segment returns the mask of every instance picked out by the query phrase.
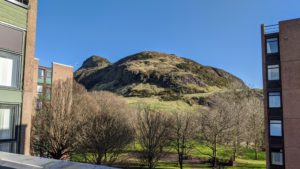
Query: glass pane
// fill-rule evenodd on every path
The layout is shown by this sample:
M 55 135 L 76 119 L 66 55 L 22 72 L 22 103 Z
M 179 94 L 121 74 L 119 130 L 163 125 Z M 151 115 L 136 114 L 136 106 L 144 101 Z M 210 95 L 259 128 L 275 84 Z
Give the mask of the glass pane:
M 47 78 L 51 78 L 52 74 L 52 72 L 51 71 L 47 71 Z
M 281 101 L 280 92 L 270 92 L 269 95 L 269 107 L 272 108 L 280 108 L 281 106 Z
M 14 142 L 12 143 L 0 143 L 0 151 L 12 153 L 16 153 L 16 143 Z
M 0 108 L 0 139 L 12 139 L 13 137 L 13 122 L 12 109 L 8 109 Z
M 278 53 L 278 39 L 276 38 L 270 38 L 272 39 L 267 39 L 267 53 L 269 54 Z
M 44 77 L 44 70 L 43 69 L 39 69 L 38 72 L 38 76 L 40 77 Z
M 283 165 L 283 156 L 281 152 L 272 152 L 271 154 L 272 164 L 275 165 Z
M 37 91 L 38 93 L 42 93 L 43 91 L 43 86 L 39 85 L 37 87 Z
M 280 79 L 279 74 L 279 65 L 269 65 L 268 68 L 268 80 L 279 80 Z
M 279 120 L 271 120 L 270 123 L 270 135 L 273 136 L 282 136 L 282 122 Z
M 3 86 L 8 86 L 8 87 L 12 86 L 13 67 L 13 60 L 8 58 L 4 58 L 0 57 L 0 85 Z
M 19 55 L 15 55 L 7 52 L 0 51 L 0 86 L 10 87 L 14 87 L 15 88 L 19 87 L 19 74 L 20 76 L 19 70 L 20 72 L 19 65 L 19 61 L 20 57 Z

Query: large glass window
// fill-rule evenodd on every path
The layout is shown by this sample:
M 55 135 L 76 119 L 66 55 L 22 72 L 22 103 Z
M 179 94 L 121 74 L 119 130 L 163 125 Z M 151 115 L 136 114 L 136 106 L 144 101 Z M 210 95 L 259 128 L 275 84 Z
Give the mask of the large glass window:
M 282 150 L 271 150 L 271 164 L 274 165 L 283 165 L 283 155 Z
M 268 65 L 268 80 L 272 81 L 279 80 L 280 78 L 279 69 L 279 65 Z
M 282 121 L 280 120 L 270 120 L 270 136 L 282 136 Z
M 1 51 L 0 52 L 0 87 L 5 87 L 18 88 L 19 86 L 19 76 L 20 66 L 19 64 L 20 56 L 5 52 Z
M 18 118 L 19 120 L 18 111 L 18 106 L 8 105 L 0 105 L 0 140 L 10 140 L 15 139 L 15 133 L 17 121 Z
M 278 53 L 278 38 L 271 38 L 266 40 L 267 44 L 266 42 L 267 48 L 267 54 L 271 54 Z
M 268 101 L 269 99 L 269 108 L 280 108 L 281 106 L 281 93 L 279 92 L 269 92 Z

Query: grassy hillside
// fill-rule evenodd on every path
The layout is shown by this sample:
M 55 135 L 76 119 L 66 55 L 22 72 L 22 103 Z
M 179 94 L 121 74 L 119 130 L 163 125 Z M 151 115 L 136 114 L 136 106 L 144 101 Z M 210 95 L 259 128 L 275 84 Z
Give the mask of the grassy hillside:
M 89 90 L 107 90 L 128 97 L 140 97 L 142 98 L 155 96 L 165 100 L 177 100 L 182 99 L 181 95 L 192 94 L 203 94 L 211 92 L 215 90 L 232 89 L 246 89 L 247 87 L 242 80 L 223 70 L 216 68 L 202 65 L 191 60 L 171 54 L 167 54 L 158 52 L 142 52 L 124 58 L 115 63 L 111 64 L 104 58 L 94 56 L 86 60 L 80 69 L 75 72 L 75 79 Z

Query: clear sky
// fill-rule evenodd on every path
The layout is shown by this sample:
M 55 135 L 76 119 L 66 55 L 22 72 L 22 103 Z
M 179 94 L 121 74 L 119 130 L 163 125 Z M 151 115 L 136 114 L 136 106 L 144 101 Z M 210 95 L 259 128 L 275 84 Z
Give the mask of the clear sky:
M 159 51 L 189 58 L 202 64 L 221 68 L 239 77 L 251 86 L 262 88 L 260 24 L 276 24 L 278 21 L 300 17 L 300 0 L 294 0 L 83 0 L 40 0 L 39 5 L 37 29 L 37 41 L 36 56 L 40 61 L 41 65 L 49 66 L 53 61 L 71 65 L 77 69 L 87 57 L 96 54 L 104 57 L 114 62 L 128 55 L 147 50 Z

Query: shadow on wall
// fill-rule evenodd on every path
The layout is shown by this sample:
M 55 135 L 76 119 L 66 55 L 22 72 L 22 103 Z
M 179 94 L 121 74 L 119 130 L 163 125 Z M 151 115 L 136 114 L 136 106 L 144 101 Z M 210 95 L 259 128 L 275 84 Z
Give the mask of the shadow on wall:
M 18 131 L 21 132 L 16 134 L 19 135 L 19 139 L 17 139 L 17 141 L 19 144 L 20 145 L 16 147 L 19 147 L 19 150 L 17 150 L 18 153 L 23 154 L 25 153 L 25 145 L 26 133 L 27 125 L 20 125 L 16 128 L 19 128 L 15 131 L 18 132 Z

